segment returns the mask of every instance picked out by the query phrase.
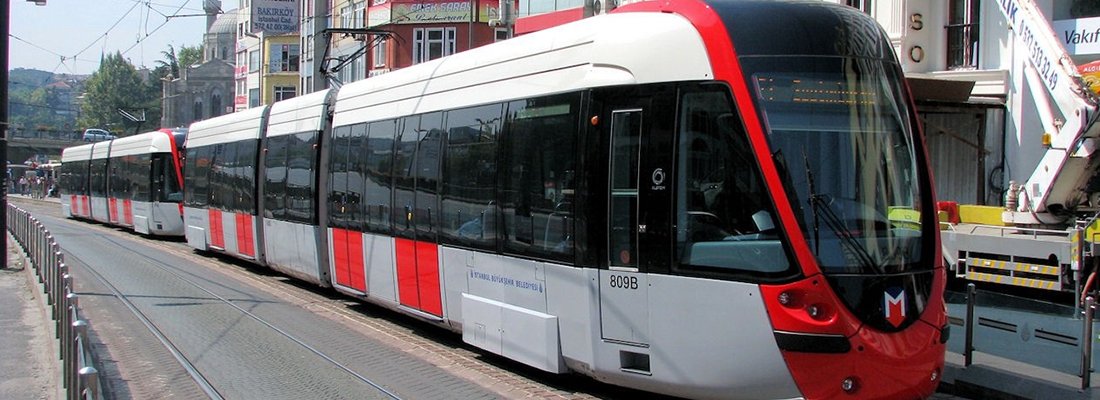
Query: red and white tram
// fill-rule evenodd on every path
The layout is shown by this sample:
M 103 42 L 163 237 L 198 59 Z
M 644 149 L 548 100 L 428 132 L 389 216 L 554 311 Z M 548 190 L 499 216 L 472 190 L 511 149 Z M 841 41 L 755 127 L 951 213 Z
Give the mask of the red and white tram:
M 823 2 L 669 0 L 628 4 L 608 14 L 537 32 L 321 92 L 193 124 L 188 135 L 184 192 L 185 235 L 191 247 L 234 255 L 461 333 L 466 343 L 547 371 L 581 373 L 609 383 L 690 398 L 917 398 L 932 395 L 940 380 L 948 331 L 943 298 L 945 281 L 927 157 L 913 106 L 891 44 L 874 20 L 854 9 Z
M 180 203 L 183 193 L 182 184 L 181 148 L 186 130 L 161 129 L 156 131 L 64 149 L 59 183 L 63 214 L 69 217 L 77 217 L 129 228 L 141 234 L 176 236 L 184 234 Z

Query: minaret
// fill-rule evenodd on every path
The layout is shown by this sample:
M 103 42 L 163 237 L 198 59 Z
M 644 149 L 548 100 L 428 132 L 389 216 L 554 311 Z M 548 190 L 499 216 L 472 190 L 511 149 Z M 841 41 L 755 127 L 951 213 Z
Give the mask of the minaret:
M 221 11 L 221 0 L 204 0 L 203 7 L 206 14 L 207 30 L 208 32 L 216 20 L 218 15 Z

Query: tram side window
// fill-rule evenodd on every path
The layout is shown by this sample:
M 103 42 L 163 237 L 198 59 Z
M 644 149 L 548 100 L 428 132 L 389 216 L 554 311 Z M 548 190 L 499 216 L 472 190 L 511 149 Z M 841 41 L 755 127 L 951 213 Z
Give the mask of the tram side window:
M 419 130 L 420 115 L 403 118 L 400 133 L 396 139 L 393 162 L 393 177 L 394 203 L 393 212 L 394 230 L 399 236 L 412 237 L 413 222 L 415 202 L 415 165 L 416 147 L 422 136 Z
M 317 156 L 317 151 L 314 147 L 317 143 L 318 131 L 297 133 L 287 136 L 286 185 L 286 220 L 310 224 L 316 224 L 314 201 L 317 186 L 315 175 Z
M 347 228 L 363 232 L 365 221 L 364 188 L 366 177 L 366 154 L 368 150 L 368 125 L 364 122 L 351 127 L 348 138 L 347 179 L 347 197 L 346 201 L 347 213 Z
M 506 126 L 502 144 L 503 155 L 500 171 L 501 188 L 500 197 L 505 239 L 504 246 L 505 251 L 522 255 L 566 261 L 573 261 L 574 194 L 576 182 L 577 151 L 576 144 L 580 94 L 566 94 L 511 102 L 508 106 Z
M 110 173 L 108 179 L 108 184 L 109 188 L 108 195 L 109 198 L 126 198 L 126 189 L 129 185 L 129 170 L 126 157 L 116 157 L 108 160 L 108 166 Z
M 391 229 L 391 199 L 394 165 L 394 155 L 396 143 L 397 120 L 388 120 L 369 123 L 369 135 L 366 143 L 366 150 L 361 154 L 365 169 L 365 180 L 361 192 L 353 185 L 353 181 L 349 182 L 349 196 L 358 196 L 363 199 L 367 231 L 378 233 L 389 233 Z
M 184 170 L 185 175 L 184 190 L 184 204 L 189 207 L 204 208 L 210 205 L 209 197 L 209 193 L 211 185 L 211 170 L 214 152 L 214 146 L 202 146 L 204 147 L 192 148 L 187 149 L 186 164 Z
M 106 189 L 107 159 L 99 159 L 90 161 L 90 167 L 91 171 L 90 176 L 90 195 L 97 197 L 107 197 Z
M 718 91 L 684 93 L 680 99 L 677 180 L 677 223 L 676 244 L 682 270 L 726 271 L 754 276 L 782 273 L 790 270 L 790 265 L 776 229 L 775 214 L 742 123 L 726 93 Z
M 502 117 L 503 103 L 450 111 L 447 114 L 447 138 L 444 153 L 444 168 L 442 180 L 442 217 L 440 233 L 443 240 L 450 243 L 488 249 L 496 249 L 498 210 L 496 201 L 497 165 L 497 154 L 499 137 L 503 124 Z
M 264 217 L 283 220 L 286 216 L 286 178 L 287 174 L 286 159 L 288 136 L 277 136 L 268 138 L 265 150 Z
M 132 198 L 136 200 L 148 202 L 152 200 L 151 195 L 151 184 L 150 167 L 152 158 L 150 154 L 143 154 L 135 157 L 136 162 L 133 172 L 133 177 L 131 181 L 132 185 Z
M 233 170 L 233 179 L 236 197 L 233 204 L 233 210 L 244 213 L 256 214 L 255 192 L 257 186 L 255 170 L 259 160 L 257 159 L 259 140 L 250 139 L 238 142 L 235 166 Z
M 421 137 L 417 145 L 417 151 L 414 174 L 415 184 L 415 222 L 417 233 L 417 240 L 436 241 L 437 227 L 440 216 L 438 189 L 440 174 L 440 161 L 443 132 L 443 112 L 437 112 L 422 115 L 418 131 Z
M 211 176 L 210 199 L 210 207 L 228 211 L 233 211 L 236 194 L 235 182 L 233 180 L 233 171 L 236 166 L 236 153 L 237 143 L 224 143 L 215 145 L 215 152 L 212 164 Z
M 333 128 L 329 147 L 328 186 L 329 192 L 327 196 L 328 206 L 328 225 L 335 228 L 348 228 L 352 213 L 347 206 L 349 199 L 348 187 L 349 175 L 349 158 L 351 125 Z

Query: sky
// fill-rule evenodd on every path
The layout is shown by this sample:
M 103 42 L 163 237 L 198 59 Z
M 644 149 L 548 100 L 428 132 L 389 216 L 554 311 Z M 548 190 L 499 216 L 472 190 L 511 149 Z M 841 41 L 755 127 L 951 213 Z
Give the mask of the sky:
M 47 0 L 46 6 L 36 6 L 33 2 L 22 0 L 10 0 L 9 68 L 37 69 L 55 73 L 90 74 L 97 71 L 101 55 L 119 52 L 136 67 L 156 68 L 156 60 L 163 60 L 162 51 L 167 51 L 169 44 L 178 49 L 183 46 L 197 46 L 201 43 L 206 21 L 205 16 L 188 16 L 202 13 L 203 0 L 152 0 L 146 1 L 124 0 Z M 237 0 L 223 0 L 222 9 L 236 9 Z

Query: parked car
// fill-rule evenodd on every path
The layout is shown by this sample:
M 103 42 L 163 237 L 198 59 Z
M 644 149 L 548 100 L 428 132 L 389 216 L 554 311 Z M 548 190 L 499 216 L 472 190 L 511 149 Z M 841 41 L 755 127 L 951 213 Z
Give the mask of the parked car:
M 82 141 L 93 142 L 111 140 L 118 138 L 114 135 L 113 135 L 108 131 L 101 129 L 90 128 L 85 130 L 83 134 Z

